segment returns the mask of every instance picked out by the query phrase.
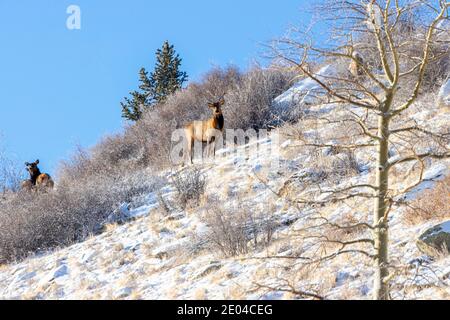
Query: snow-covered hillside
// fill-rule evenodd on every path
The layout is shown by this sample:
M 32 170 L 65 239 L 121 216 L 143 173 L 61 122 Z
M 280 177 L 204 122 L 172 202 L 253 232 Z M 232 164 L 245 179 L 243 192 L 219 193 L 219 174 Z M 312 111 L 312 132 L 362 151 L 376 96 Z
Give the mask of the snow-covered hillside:
M 293 283 L 297 290 L 314 291 L 328 299 L 370 299 L 372 283 L 370 262 L 353 253 L 306 268 L 294 259 L 263 259 L 269 255 L 292 256 L 305 244 L 295 235 L 308 224 L 308 217 L 317 211 L 332 221 L 341 221 L 351 217 L 365 221 L 371 216 L 369 205 L 343 203 L 320 207 L 314 206 L 297 207 L 274 194 L 271 190 L 278 190 L 292 177 L 308 170 L 308 164 L 313 160 L 310 154 L 301 153 L 295 146 L 295 141 L 281 137 L 279 169 L 272 170 L 274 136 L 259 140 L 259 153 L 247 159 L 238 154 L 218 155 L 215 161 L 201 167 L 207 178 L 207 196 L 217 198 L 220 207 L 232 206 L 236 199 L 250 206 L 255 213 L 270 216 L 276 223 L 273 240 L 267 248 L 232 258 L 224 258 L 218 252 L 197 249 L 208 229 L 201 217 L 208 213 L 202 206 L 184 211 L 174 210 L 169 214 L 162 213 L 156 193 L 148 195 L 146 205 L 129 211 L 126 206 L 121 207 L 123 214 L 131 219 L 122 225 L 109 224 L 105 232 L 86 241 L 60 250 L 30 258 L 20 263 L 0 266 L 0 297 L 4 299 L 289 299 L 299 297 L 285 290 Z M 419 252 L 415 243 L 419 235 L 428 228 L 443 221 L 436 219 L 419 225 L 409 226 L 404 224 L 401 211 L 395 211 L 391 220 L 391 258 L 396 264 L 406 266 L 405 270 L 397 279 L 398 286 L 393 289 L 393 298 L 450 298 L 450 256 L 432 261 Z M 429 163 L 424 182 L 408 194 L 408 201 L 419 196 L 424 189 L 433 187 L 434 182 L 449 174 L 449 161 L 434 161 Z M 373 169 L 367 160 L 374 154 L 361 154 L 357 155 L 361 162 L 361 170 L 346 181 L 337 181 L 338 185 L 365 183 L 372 178 Z M 431 124 L 436 127 L 448 126 L 450 116 L 429 109 L 417 114 L 416 121 Z M 174 188 L 170 184 L 159 192 L 169 202 L 175 195 Z M 322 112 L 333 112 L 329 107 Z
M 274 102 L 275 106 L 281 108 L 285 108 L 290 107 L 293 105 L 300 105 L 309 104 L 317 102 L 317 97 L 325 93 L 323 88 L 315 81 L 309 78 L 306 78 L 299 81 L 291 88 L 275 99 Z M 336 76 L 337 72 L 336 68 L 332 65 L 326 65 L 317 72 L 316 76 L 318 80 L 322 81 L 326 81 L 330 77 Z

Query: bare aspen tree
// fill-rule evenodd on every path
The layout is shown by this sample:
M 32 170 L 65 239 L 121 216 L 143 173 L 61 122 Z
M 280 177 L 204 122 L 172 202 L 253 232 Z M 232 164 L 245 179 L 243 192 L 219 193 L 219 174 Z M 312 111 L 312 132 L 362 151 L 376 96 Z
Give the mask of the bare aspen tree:
M 389 284 L 392 277 L 389 266 L 389 215 L 394 207 L 402 204 L 402 195 L 416 187 L 423 181 L 426 159 L 441 159 L 450 157 L 448 146 L 448 132 L 435 132 L 404 116 L 417 101 L 426 83 L 427 72 L 434 62 L 448 58 L 450 41 L 448 31 L 442 27 L 449 18 L 450 1 L 352 0 L 330 0 L 318 11 L 331 29 L 329 41 L 316 46 L 309 35 L 298 30 L 274 42 L 272 47 L 277 59 L 295 67 L 301 75 L 314 81 L 321 89 L 316 95 L 314 104 L 335 106 L 347 112 L 345 117 L 339 117 L 314 115 L 321 126 L 343 123 L 357 126 L 360 137 L 353 142 L 338 144 L 320 141 L 311 137 L 302 137 L 302 146 L 317 148 L 338 148 L 349 150 L 372 148 L 376 150 L 376 175 L 375 182 L 331 190 L 321 190 L 321 197 L 294 199 L 295 203 L 320 204 L 358 198 L 364 201 L 373 201 L 373 221 L 359 223 L 350 227 L 364 226 L 372 231 L 373 239 L 359 239 L 355 241 L 342 241 L 340 249 L 325 258 L 330 258 L 356 250 L 346 250 L 350 245 L 366 242 L 373 249 L 360 251 L 374 259 L 374 276 L 373 299 L 390 299 Z M 415 182 L 408 186 L 396 189 L 390 183 L 391 173 L 395 166 L 416 162 L 420 168 Z M 307 67 L 315 63 L 330 64 L 336 66 L 351 66 L 346 72 L 341 70 L 332 74 L 322 74 Z M 417 141 L 430 138 L 433 147 L 423 148 Z M 401 151 L 394 158 L 390 153 L 392 146 Z

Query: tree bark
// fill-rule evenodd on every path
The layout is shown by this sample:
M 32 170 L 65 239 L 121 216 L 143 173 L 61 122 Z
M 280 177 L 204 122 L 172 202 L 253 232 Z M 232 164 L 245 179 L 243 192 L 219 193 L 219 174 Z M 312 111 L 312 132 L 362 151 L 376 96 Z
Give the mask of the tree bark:
M 373 296 L 375 300 L 389 300 L 389 285 L 385 280 L 388 276 L 389 272 L 388 267 L 388 244 L 389 240 L 387 215 L 388 209 L 387 195 L 389 183 L 389 168 L 388 164 L 389 158 L 388 154 L 389 148 L 389 129 L 390 117 L 388 113 L 393 96 L 387 96 L 383 112 L 379 117 L 378 132 L 379 141 L 378 145 L 376 186 L 377 188 L 374 206 L 374 235 L 376 255 L 375 260 L 375 270 Z

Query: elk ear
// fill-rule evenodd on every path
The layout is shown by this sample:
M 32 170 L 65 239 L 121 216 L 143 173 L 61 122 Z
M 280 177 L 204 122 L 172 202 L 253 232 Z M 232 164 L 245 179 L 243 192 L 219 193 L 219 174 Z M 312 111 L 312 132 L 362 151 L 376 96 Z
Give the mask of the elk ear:
M 212 103 L 208 103 L 208 108 L 214 108 L 214 104 Z
M 219 101 L 219 105 L 222 106 L 225 104 L 225 99 L 223 98 Z
M 36 160 L 35 164 L 38 165 L 39 164 L 39 160 L 40 159 Z

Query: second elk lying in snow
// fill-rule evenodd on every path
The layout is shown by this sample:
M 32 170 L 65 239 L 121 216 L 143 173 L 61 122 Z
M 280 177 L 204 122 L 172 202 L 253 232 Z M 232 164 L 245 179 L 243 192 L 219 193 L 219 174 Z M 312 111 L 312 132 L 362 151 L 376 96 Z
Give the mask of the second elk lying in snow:
M 22 182 L 22 189 L 27 190 L 32 190 L 33 188 L 40 189 L 53 189 L 54 185 L 54 182 L 51 177 L 47 174 L 42 174 L 38 168 L 39 160 L 34 161 L 36 162 L 31 163 L 25 162 L 26 168 L 30 175 L 30 179 Z
M 224 119 L 221 108 L 225 104 L 225 100 L 222 98 L 221 100 L 215 103 L 208 103 L 208 107 L 213 111 L 213 117 L 205 121 L 195 121 L 191 123 L 184 127 L 185 134 L 187 142 L 187 149 L 185 153 L 185 156 L 189 157 L 190 163 L 193 164 L 194 153 L 194 145 L 195 141 L 203 143 L 207 143 L 207 154 L 210 155 L 212 154 L 215 155 L 216 141 L 217 135 L 222 133 L 224 129 Z

